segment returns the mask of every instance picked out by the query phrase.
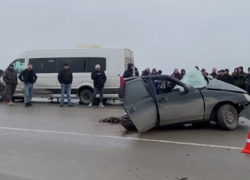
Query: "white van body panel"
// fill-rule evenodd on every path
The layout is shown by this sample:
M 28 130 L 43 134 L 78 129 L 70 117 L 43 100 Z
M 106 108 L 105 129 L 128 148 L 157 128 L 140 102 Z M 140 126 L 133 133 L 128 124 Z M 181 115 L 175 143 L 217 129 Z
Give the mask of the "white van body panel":
M 120 87 L 120 77 L 122 77 L 124 72 L 127 68 L 128 63 L 134 63 L 133 53 L 130 49 L 112 48 L 99 48 L 89 48 L 67 49 L 45 50 L 38 50 L 28 51 L 21 54 L 17 59 L 25 59 L 24 65 L 26 69 L 31 59 L 33 63 L 40 60 L 36 58 L 51 58 L 51 63 L 57 63 L 57 61 L 53 61 L 54 59 L 65 58 L 92 58 L 106 58 L 106 68 L 105 72 L 107 79 L 104 89 L 104 98 L 118 98 L 119 96 L 118 90 Z M 54 73 L 37 73 L 34 67 L 35 72 L 36 72 L 38 77 L 37 81 L 34 86 L 34 97 L 60 97 L 60 92 L 61 86 L 57 78 L 58 74 L 58 70 Z M 80 92 L 83 87 L 87 87 L 93 89 L 93 81 L 91 78 L 91 72 L 82 72 L 74 73 L 73 71 L 72 96 L 74 97 L 78 96 Z M 24 95 L 24 85 L 19 81 L 16 92 L 14 96 L 20 97 Z

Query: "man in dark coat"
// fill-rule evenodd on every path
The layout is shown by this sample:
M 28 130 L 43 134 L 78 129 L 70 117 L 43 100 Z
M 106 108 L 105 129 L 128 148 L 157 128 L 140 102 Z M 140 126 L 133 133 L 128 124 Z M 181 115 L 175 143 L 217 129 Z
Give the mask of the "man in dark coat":
M 220 78 L 221 81 L 231 84 L 233 84 L 233 79 L 231 75 L 229 74 L 229 70 L 228 69 L 224 69 L 226 70 L 221 72 L 224 72 L 222 76 Z
M 146 76 L 150 75 L 150 68 L 146 68 L 142 73 L 142 76 Z
M 17 74 L 15 70 L 14 71 L 14 66 L 11 64 L 5 72 L 4 71 L 3 79 L 6 85 L 7 96 L 6 101 L 8 101 L 9 105 L 11 106 L 14 104 L 12 103 L 14 92 L 15 94 L 16 87 L 18 83 Z
M 246 74 L 245 72 L 244 74 L 243 67 L 239 67 L 238 70 L 239 71 L 238 74 L 237 73 L 234 77 L 234 82 L 235 86 L 236 86 L 245 90 L 246 86 L 245 88 L 245 79 L 244 78 Z
M 248 73 L 246 74 L 244 78 L 246 82 L 246 89 L 249 95 L 250 95 L 250 66 L 248 69 Z
M 179 72 L 177 68 L 176 68 L 171 76 L 175 77 L 176 79 L 181 80 L 182 78 L 182 76 Z
M 135 76 L 139 77 L 140 76 L 139 73 L 138 68 L 135 68 Z
M 185 69 L 182 69 L 181 71 L 182 79 L 184 77 L 186 72 Z
M 123 77 L 124 78 L 134 77 L 133 76 L 133 66 L 135 66 L 131 63 L 128 63 L 127 70 L 124 72 Z
M 212 77 L 217 79 L 218 77 L 217 70 L 218 69 L 214 68 L 212 69 L 212 73 L 210 74 Z
M 22 83 L 23 82 L 25 85 L 25 95 L 24 99 L 25 107 L 27 107 L 32 106 L 31 101 L 32 101 L 33 93 L 33 86 L 37 79 L 37 76 L 34 70 L 33 69 L 33 65 L 31 64 L 29 64 L 27 69 L 23 70 L 18 77 Z
M 93 81 L 94 86 L 94 90 L 89 107 L 91 107 L 93 105 L 95 98 L 98 93 L 100 94 L 100 98 L 99 107 L 104 107 L 103 102 L 103 92 L 104 84 L 106 83 L 107 77 L 106 78 L 105 72 L 101 71 L 101 68 L 99 64 L 98 63 L 95 67 L 95 71 L 92 72 L 91 77 L 94 82 Z
M 66 63 L 63 68 L 59 73 L 58 76 L 58 80 L 61 85 L 61 92 L 60 107 L 63 107 L 64 103 L 65 92 L 67 94 L 68 104 L 69 107 L 73 107 L 71 100 L 71 87 L 73 80 L 73 74 L 70 70 L 69 65 L 70 64 Z

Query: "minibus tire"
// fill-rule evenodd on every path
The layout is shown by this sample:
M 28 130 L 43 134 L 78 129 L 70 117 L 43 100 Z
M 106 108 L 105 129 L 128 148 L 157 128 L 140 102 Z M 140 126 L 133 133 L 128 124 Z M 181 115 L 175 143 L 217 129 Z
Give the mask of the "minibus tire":
M 89 105 L 88 104 L 90 103 L 93 92 L 92 91 L 88 89 L 83 89 L 85 90 L 82 90 L 79 96 L 79 104 Z

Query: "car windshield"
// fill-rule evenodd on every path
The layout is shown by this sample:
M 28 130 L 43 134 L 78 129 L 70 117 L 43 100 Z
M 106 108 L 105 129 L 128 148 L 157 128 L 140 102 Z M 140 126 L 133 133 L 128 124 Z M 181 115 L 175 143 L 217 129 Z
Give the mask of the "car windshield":
M 208 82 L 209 81 L 206 81 L 204 77 L 199 70 L 195 69 L 189 72 L 183 77 L 181 81 L 185 84 L 191 86 L 195 88 L 203 88 L 207 86 Z M 175 87 L 174 89 L 181 88 L 179 87 Z

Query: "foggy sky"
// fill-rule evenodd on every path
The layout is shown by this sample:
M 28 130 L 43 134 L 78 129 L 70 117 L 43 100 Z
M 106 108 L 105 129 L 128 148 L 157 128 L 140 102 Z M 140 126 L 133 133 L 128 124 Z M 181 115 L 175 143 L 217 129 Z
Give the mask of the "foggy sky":
M 21 53 L 28 50 L 41 49 L 74 48 L 78 44 L 99 44 L 108 47 L 114 47 L 129 48 L 134 52 L 135 62 L 140 71 L 148 67 L 161 69 L 168 74 L 172 73 L 174 68 L 184 68 L 188 70 L 197 65 L 201 68 L 205 68 L 209 73 L 214 66 L 220 69 L 228 68 L 232 71 L 235 66 L 245 66 L 245 72 L 250 65 L 250 0 L 41 0 L 0 0 L 0 68 L 4 68 Z

